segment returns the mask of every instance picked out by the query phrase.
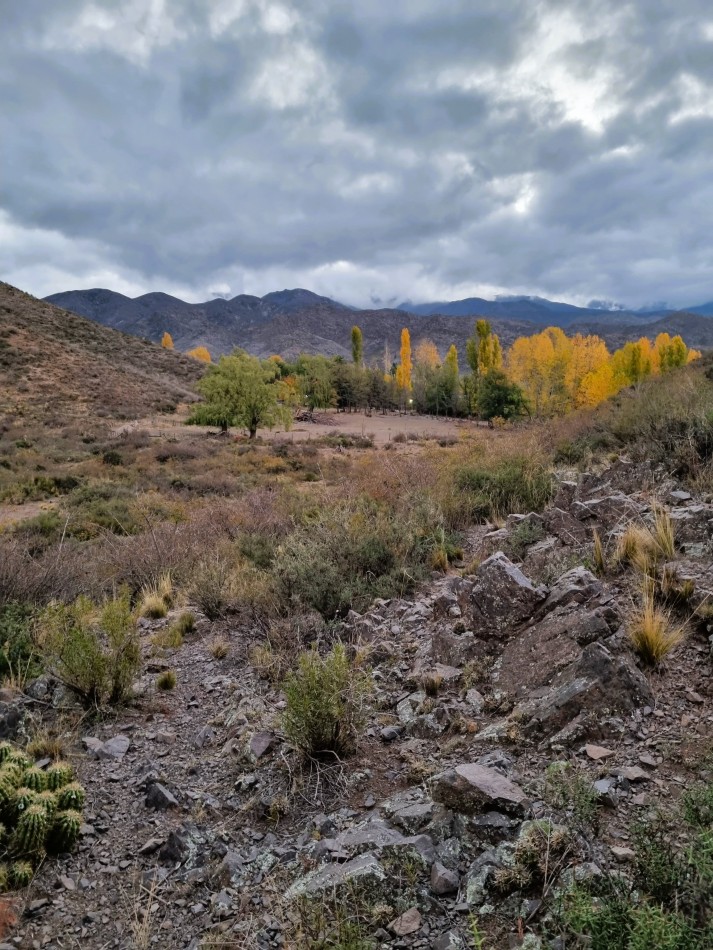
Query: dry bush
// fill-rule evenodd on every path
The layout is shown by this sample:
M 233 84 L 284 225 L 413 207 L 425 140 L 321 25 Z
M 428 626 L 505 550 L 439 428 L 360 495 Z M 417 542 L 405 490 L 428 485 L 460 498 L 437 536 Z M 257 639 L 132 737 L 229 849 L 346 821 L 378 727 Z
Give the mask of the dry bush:
M 15 602 L 42 605 L 54 600 L 67 601 L 74 599 L 81 593 L 91 589 L 95 582 L 93 552 L 82 545 L 72 542 L 61 545 L 34 558 L 28 546 L 21 538 L 0 538 L 0 605 Z

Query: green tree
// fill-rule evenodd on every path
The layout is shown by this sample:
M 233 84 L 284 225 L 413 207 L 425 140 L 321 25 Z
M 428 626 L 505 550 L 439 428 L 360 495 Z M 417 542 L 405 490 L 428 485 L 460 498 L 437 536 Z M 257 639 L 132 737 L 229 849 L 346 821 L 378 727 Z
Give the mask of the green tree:
M 296 368 L 298 383 L 302 404 L 307 406 L 310 410 L 328 408 L 335 405 L 337 399 L 334 384 L 334 376 L 335 362 L 323 356 L 313 356 L 302 354 L 297 361 Z
M 280 371 L 273 361 L 262 361 L 237 348 L 231 355 L 221 357 L 218 363 L 210 366 L 206 374 L 196 385 L 205 401 L 195 407 L 188 421 L 192 424 L 217 425 L 226 433 L 231 426 L 241 426 L 247 429 L 251 440 L 255 438 L 258 428 L 265 427 L 271 428 L 281 421 L 287 428 L 291 421 L 291 414 L 280 402 L 280 387 L 276 380 Z
M 354 366 L 361 367 L 363 360 L 363 337 L 362 332 L 359 326 L 356 325 L 352 327 L 351 336 L 352 355 Z
M 506 419 L 512 419 L 529 413 L 527 403 L 520 387 L 516 384 L 509 381 L 505 373 L 498 369 L 492 369 L 481 379 L 478 389 L 478 409 L 481 416 L 486 419 L 498 417 Z

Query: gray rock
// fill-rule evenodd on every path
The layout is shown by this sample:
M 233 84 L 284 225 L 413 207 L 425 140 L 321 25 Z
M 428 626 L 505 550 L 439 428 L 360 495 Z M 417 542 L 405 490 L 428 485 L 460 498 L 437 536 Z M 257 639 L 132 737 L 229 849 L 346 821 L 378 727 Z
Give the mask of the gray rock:
M 432 798 L 461 814 L 476 815 L 484 811 L 496 810 L 524 817 L 528 813 L 530 804 L 521 788 L 494 769 L 473 763 L 461 765 L 441 773 L 432 779 Z
M 513 633 L 516 627 L 531 617 L 538 605 L 543 601 L 546 592 L 536 587 L 502 552 L 497 552 L 485 560 L 476 571 L 476 580 L 471 596 L 472 629 L 476 636 L 503 638 Z
M 430 888 L 433 893 L 440 896 L 456 893 L 458 891 L 460 882 L 458 874 L 436 861 L 432 866 L 431 871 Z
M 334 864 L 325 866 L 297 880 L 286 892 L 286 900 L 291 901 L 300 897 L 317 898 L 334 894 L 338 897 L 344 893 L 351 894 L 355 886 L 371 900 L 378 900 L 388 893 L 390 884 L 388 875 L 373 853 L 365 853 L 343 864 Z
M 256 760 L 261 758 L 275 746 L 276 738 L 271 732 L 258 732 L 250 738 L 249 749 L 252 757 Z
M 154 782 L 148 786 L 145 801 L 147 807 L 157 810 L 163 810 L 178 806 L 178 802 L 174 795 L 164 786 L 158 782 Z
M 557 507 L 552 507 L 545 512 L 544 524 L 548 534 L 556 537 L 566 545 L 580 545 L 588 539 L 588 531 L 581 521 L 568 512 Z
M 422 922 L 422 917 L 419 911 L 416 907 L 412 907 L 390 923 L 387 927 L 397 936 L 406 936 L 415 933 L 421 928 Z
M 586 712 L 595 713 L 598 718 L 606 710 L 613 712 L 628 711 L 654 701 L 646 679 L 628 656 L 615 656 L 599 641 L 585 647 L 580 658 L 569 665 L 557 678 L 553 687 L 544 697 L 521 704 L 517 709 L 518 714 L 530 718 L 526 729 L 542 732 L 549 735 L 562 729 L 577 717 Z
M 404 830 L 407 834 L 414 834 L 422 829 L 432 818 L 434 811 L 434 806 L 432 802 L 428 801 L 426 802 L 413 804 L 400 809 L 395 812 L 392 817 L 392 822 L 396 825 Z
M 432 944 L 432 950 L 463 950 L 465 944 L 461 936 L 455 931 L 451 930 L 446 933 L 436 937 Z

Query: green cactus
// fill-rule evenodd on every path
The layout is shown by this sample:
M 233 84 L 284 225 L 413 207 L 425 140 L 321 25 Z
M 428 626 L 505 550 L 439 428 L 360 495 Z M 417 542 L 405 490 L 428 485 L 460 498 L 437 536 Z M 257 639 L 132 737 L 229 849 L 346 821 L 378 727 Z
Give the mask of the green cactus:
M 16 820 L 32 805 L 36 802 L 38 795 L 34 790 L 24 786 L 16 790 L 14 798 L 14 809 Z
M 0 744 L 0 764 L 4 763 L 13 751 L 15 747 L 11 743 L 7 741 L 2 741 Z
M 48 817 L 44 808 L 40 805 L 30 805 L 19 818 L 17 826 L 10 839 L 8 846 L 10 853 L 18 856 L 31 855 L 37 855 L 43 848 L 48 829 Z
M 12 814 L 14 810 L 16 791 L 16 786 L 7 775 L 0 773 L 0 814 L 6 815 Z
M 9 890 L 10 884 L 10 875 L 8 866 L 3 862 L 0 866 L 0 893 L 3 893 Z
M 33 766 L 25 771 L 23 778 L 23 784 L 27 787 L 32 789 L 39 793 L 45 790 L 47 786 L 47 777 L 45 772 L 40 768 Z
M 24 771 L 20 765 L 16 762 L 10 762 L 9 760 L 0 767 L 0 780 L 7 780 L 15 789 L 23 784 L 23 779 Z
M 51 853 L 58 854 L 72 851 L 78 839 L 82 823 L 82 814 L 74 810 L 66 810 L 57 813 L 47 838 L 47 848 Z
M 57 799 L 59 808 L 63 810 L 81 810 L 84 804 L 86 797 L 84 788 L 77 782 L 72 782 L 62 788 L 57 793 Z
M 33 764 L 29 757 L 25 753 L 18 749 L 13 749 L 6 758 L 6 763 L 14 763 L 20 766 L 20 768 L 24 771 L 30 768 Z
M 10 880 L 13 887 L 19 889 L 27 887 L 32 882 L 34 875 L 34 870 L 32 864 L 27 861 L 15 861 L 10 868 Z
M 58 803 L 57 794 L 51 791 L 46 790 L 39 793 L 35 803 L 43 807 L 49 819 L 52 819 L 58 809 Z
M 53 791 L 56 791 L 74 780 L 74 772 L 72 767 L 68 762 L 58 761 L 49 767 L 46 773 L 47 783 L 46 787 Z

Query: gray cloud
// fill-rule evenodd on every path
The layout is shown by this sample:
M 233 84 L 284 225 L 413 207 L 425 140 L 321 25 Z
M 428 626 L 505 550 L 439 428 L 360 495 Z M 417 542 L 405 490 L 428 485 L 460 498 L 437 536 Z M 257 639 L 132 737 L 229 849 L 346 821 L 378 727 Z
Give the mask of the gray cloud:
M 0 275 L 37 294 L 100 283 L 131 294 L 160 288 L 192 299 L 302 285 L 358 304 L 521 291 L 583 302 L 597 296 L 636 305 L 660 298 L 679 306 L 713 297 L 711 245 L 705 213 L 713 197 L 708 164 L 713 142 L 713 17 L 703 0 L 574 0 L 397 0 L 336 4 L 323 0 L 116 0 L 27 0 L 5 5 L 0 43 Z

